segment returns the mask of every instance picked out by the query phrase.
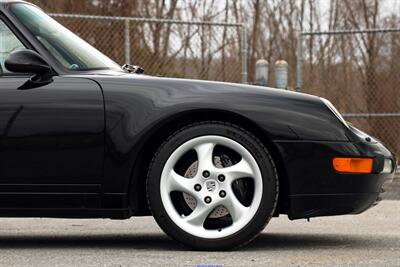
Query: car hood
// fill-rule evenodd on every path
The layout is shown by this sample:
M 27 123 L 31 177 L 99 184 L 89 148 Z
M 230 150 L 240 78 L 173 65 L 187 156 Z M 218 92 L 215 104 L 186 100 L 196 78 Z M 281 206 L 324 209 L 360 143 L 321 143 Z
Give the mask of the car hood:
M 268 96 L 281 98 L 296 99 L 307 101 L 320 102 L 319 97 L 308 94 L 268 87 L 264 87 L 253 85 L 215 81 L 199 80 L 193 79 L 171 78 L 162 77 L 139 74 L 131 74 L 123 72 L 104 72 L 100 75 L 96 75 L 92 78 L 96 80 L 107 81 L 115 81 L 119 83 L 123 83 L 127 86 L 145 83 L 150 83 L 154 86 L 149 88 L 149 90 L 155 89 L 156 85 L 160 85 L 166 89 L 171 89 L 169 87 L 173 87 L 177 90 L 190 92 L 195 95 L 203 93 L 211 94 L 237 94 L 241 95 L 244 94 L 247 99 L 253 97 Z

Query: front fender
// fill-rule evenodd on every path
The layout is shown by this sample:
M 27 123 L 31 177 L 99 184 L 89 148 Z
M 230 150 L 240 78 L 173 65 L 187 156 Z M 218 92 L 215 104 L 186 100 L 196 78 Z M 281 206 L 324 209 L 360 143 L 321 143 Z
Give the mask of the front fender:
M 235 84 L 176 79 L 170 79 L 136 75 L 123 75 L 121 76 L 99 76 L 94 78 L 101 86 L 104 94 L 106 126 L 106 156 L 104 170 L 104 180 L 108 193 L 113 195 L 112 203 L 126 200 L 122 195 L 126 192 L 134 164 L 138 157 L 138 149 L 151 129 L 157 129 L 157 125 L 178 114 L 202 110 L 217 110 L 239 115 L 255 124 L 266 133 L 271 141 L 284 140 L 313 140 L 336 141 L 348 141 L 346 129 L 339 121 L 327 108 L 318 97 L 273 89 Z

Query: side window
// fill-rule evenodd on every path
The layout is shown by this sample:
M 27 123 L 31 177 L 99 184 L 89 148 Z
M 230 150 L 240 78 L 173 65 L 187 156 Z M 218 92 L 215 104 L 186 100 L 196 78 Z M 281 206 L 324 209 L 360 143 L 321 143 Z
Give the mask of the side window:
M 0 20 L 0 75 L 4 73 L 8 73 L 4 66 L 4 63 L 8 55 L 13 51 L 25 48 L 24 46 L 13 33 L 5 24 L 4 22 Z

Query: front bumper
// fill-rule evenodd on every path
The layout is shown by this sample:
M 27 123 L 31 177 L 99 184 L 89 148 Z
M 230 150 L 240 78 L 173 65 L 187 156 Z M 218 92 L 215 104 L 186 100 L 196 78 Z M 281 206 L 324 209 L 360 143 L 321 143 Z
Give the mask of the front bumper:
M 280 212 L 288 214 L 290 219 L 311 218 L 311 217 L 361 213 L 376 204 L 382 191 L 382 187 L 385 182 L 393 179 L 397 161 L 394 156 L 385 146 L 378 142 L 334 142 L 312 141 L 277 141 L 275 143 L 283 159 L 284 171 L 286 175 L 285 183 L 287 199 L 285 208 L 281 208 Z M 373 174 L 344 174 L 335 172 L 331 160 L 336 157 L 368 157 L 374 159 Z M 392 161 L 394 170 L 390 173 L 383 173 L 385 162 L 388 159 Z

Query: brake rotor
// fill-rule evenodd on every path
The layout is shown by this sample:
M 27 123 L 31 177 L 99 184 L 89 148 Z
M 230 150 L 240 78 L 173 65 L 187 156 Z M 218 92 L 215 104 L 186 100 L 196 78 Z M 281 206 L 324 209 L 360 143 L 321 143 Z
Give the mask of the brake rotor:
M 208 218 L 220 218 L 225 216 L 229 214 L 229 212 L 224 206 L 220 205 L 220 206 L 216 207 L 210 214 Z M 197 202 L 195 198 L 190 195 L 186 193 L 182 192 L 184 200 L 190 209 L 193 210 L 197 207 Z M 197 172 L 198 162 L 196 161 L 191 165 L 189 166 L 184 175 L 185 177 L 190 178 L 194 177 L 195 176 Z M 217 168 L 223 168 L 222 162 L 220 157 L 214 157 L 214 163 Z

